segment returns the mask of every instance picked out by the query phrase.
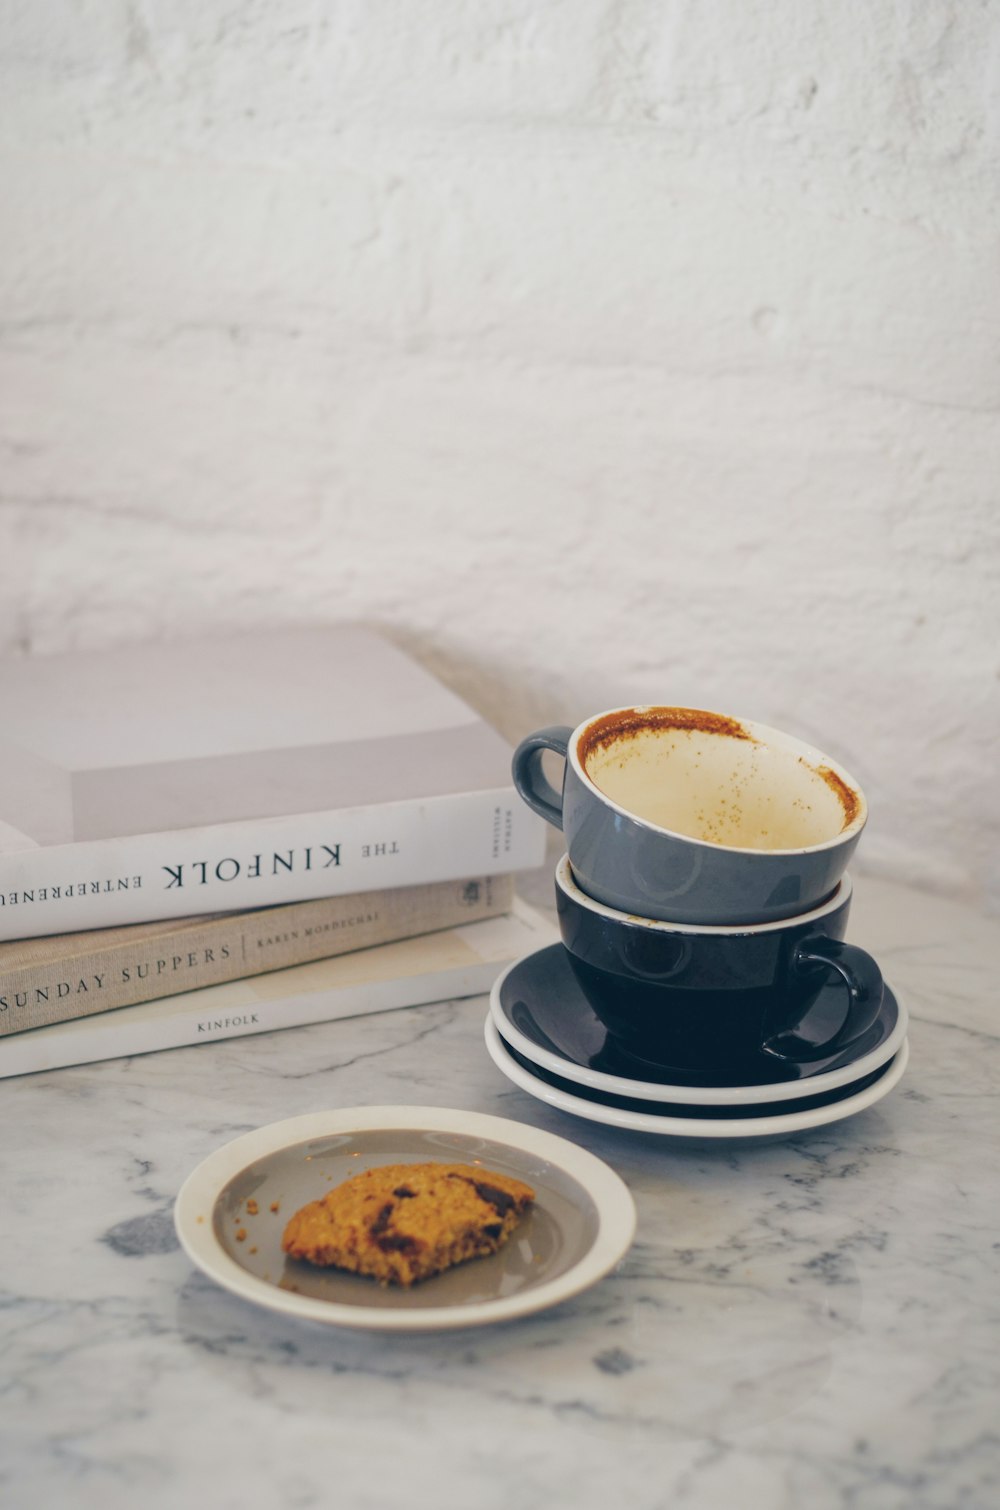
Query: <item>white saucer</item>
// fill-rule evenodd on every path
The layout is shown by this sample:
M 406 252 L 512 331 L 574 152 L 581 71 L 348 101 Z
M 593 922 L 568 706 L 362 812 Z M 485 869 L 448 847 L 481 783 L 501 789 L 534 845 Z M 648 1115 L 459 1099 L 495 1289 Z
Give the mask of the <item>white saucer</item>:
M 862 1089 L 854 1093 L 834 1091 L 820 1098 L 799 1095 L 806 1103 L 818 1098 L 824 1104 L 802 1106 L 791 1103 L 787 1111 L 761 1113 L 752 1106 L 742 1107 L 699 1108 L 700 1115 L 671 1115 L 612 1104 L 572 1090 L 568 1082 L 552 1083 L 557 1077 L 541 1078 L 548 1072 L 533 1073 L 531 1067 L 518 1061 L 498 1031 L 491 1015 L 487 1015 L 485 1029 L 487 1051 L 501 1072 L 518 1087 L 555 1108 L 584 1119 L 622 1129 L 659 1135 L 699 1139 L 737 1139 L 772 1138 L 819 1127 L 847 1118 L 877 1103 L 893 1089 L 904 1073 L 910 1052 L 905 1038 L 894 1058 Z
M 570 970 L 564 948 L 556 945 L 529 953 L 511 964 L 496 980 L 490 994 L 490 1013 L 504 1042 L 539 1068 L 591 1091 L 643 1101 L 696 1106 L 748 1105 L 800 1100 L 854 1084 L 894 1058 L 907 1035 L 908 1011 L 898 993 L 886 983 L 883 1005 L 876 1022 L 860 1044 L 829 1059 L 825 1066 L 802 1066 L 802 1078 L 764 1081 L 747 1085 L 677 1084 L 664 1069 L 665 1080 L 640 1080 L 594 1067 L 594 1061 L 606 1055 L 606 1034 Z
M 355 1107 L 297 1117 L 253 1131 L 213 1152 L 186 1180 L 175 1203 L 175 1226 L 182 1245 L 191 1260 L 212 1279 L 246 1301 L 308 1321 L 382 1331 L 415 1332 L 478 1326 L 525 1316 L 574 1296 L 600 1279 L 626 1254 L 634 1235 L 636 1216 L 632 1196 L 618 1175 L 598 1158 L 567 1140 L 515 1121 L 474 1112 L 430 1107 Z M 461 1265 L 409 1289 L 380 1288 L 373 1280 L 288 1259 L 280 1248 L 285 1223 L 297 1209 L 361 1170 L 378 1164 L 427 1161 L 477 1163 L 529 1182 L 537 1194 L 532 1208 L 507 1244 L 494 1255 Z

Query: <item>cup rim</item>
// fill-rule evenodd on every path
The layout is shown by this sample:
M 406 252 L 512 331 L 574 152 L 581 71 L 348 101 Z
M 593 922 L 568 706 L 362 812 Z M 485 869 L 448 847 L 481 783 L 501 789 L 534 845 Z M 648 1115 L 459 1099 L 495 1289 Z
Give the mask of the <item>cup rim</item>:
M 569 856 L 566 852 L 558 862 L 555 872 L 556 885 L 570 901 L 621 926 L 669 934 L 683 934 L 716 938 L 725 936 L 766 934 L 817 921 L 850 902 L 853 892 L 853 882 L 848 874 L 844 874 L 828 897 L 805 912 L 765 922 L 716 925 L 654 919 L 618 910 L 598 901 L 582 890 L 573 875 Z
M 582 734 L 600 720 L 622 713 L 645 713 L 673 705 L 657 704 L 635 704 L 606 710 L 589 716 L 574 729 L 568 741 L 567 759 L 582 783 L 613 811 L 653 833 L 667 836 L 678 842 L 735 855 L 740 854 L 777 857 L 818 853 L 836 848 L 861 831 L 867 822 L 868 806 L 862 787 L 844 767 L 820 750 L 773 726 L 735 716 L 710 713 L 739 725 L 755 740 L 792 753 L 804 759 L 815 770 L 825 766 L 858 798 L 859 808 L 853 819 L 831 838 L 813 845 L 779 849 L 763 849 L 717 844 L 655 824 L 615 802 L 588 776 L 578 755 L 578 747 Z M 686 709 L 682 711 L 709 713 L 710 710 Z

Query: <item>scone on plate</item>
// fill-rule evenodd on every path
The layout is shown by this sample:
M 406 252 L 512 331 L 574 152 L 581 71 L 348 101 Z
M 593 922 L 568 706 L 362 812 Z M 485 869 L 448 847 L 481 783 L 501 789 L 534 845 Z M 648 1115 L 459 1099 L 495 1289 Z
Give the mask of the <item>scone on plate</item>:
M 409 1286 L 464 1261 L 494 1253 L 507 1239 L 535 1197 L 531 1187 L 517 1179 L 476 1166 L 430 1162 L 381 1166 L 360 1172 L 294 1214 L 285 1228 L 282 1247 L 289 1256 L 322 1266 L 332 1266 L 376 1278 L 380 1283 Z

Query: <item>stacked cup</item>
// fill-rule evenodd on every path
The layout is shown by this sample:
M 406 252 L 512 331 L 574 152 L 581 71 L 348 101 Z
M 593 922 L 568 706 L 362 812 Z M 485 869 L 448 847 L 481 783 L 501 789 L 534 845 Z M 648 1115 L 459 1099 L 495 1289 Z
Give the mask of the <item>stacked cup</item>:
M 689 707 L 634 706 L 601 713 L 571 728 L 546 728 L 523 740 L 514 754 L 513 780 L 527 804 L 565 833 L 567 851 L 556 869 L 556 897 L 562 943 L 577 986 L 604 1029 L 617 1066 L 632 1067 L 641 1081 L 722 1086 L 762 1082 L 761 1064 L 774 1066 L 774 1082 L 809 1077 L 809 1066 L 864 1054 L 883 1008 L 885 989 L 877 963 L 867 952 L 845 941 L 852 889 L 846 868 L 866 822 L 867 806 L 858 783 L 830 757 L 775 728 Z M 566 761 L 561 793 L 546 779 L 541 760 L 548 750 Z

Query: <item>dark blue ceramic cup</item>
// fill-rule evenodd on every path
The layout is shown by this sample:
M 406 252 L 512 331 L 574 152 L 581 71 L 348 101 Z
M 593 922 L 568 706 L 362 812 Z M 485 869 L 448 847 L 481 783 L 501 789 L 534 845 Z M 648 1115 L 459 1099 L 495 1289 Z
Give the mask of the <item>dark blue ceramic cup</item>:
M 877 963 L 864 950 L 844 942 L 852 892 L 851 880 L 845 876 L 826 902 L 799 917 L 765 924 L 704 928 L 639 918 L 612 910 L 585 894 L 575 882 L 567 855 L 556 869 L 556 896 L 561 936 L 574 976 L 617 1048 L 639 1060 L 690 1071 L 730 1073 L 762 1052 L 792 1062 L 806 1062 L 845 1050 L 872 1027 L 882 1004 L 883 982 Z M 809 1012 L 832 979 L 843 989 L 844 1016 L 831 1036 L 828 1010 L 812 1025 Z
M 652 706 L 617 709 L 588 719 L 574 730 L 558 726 L 537 731 L 521 742 L 513 756 L 513 781 L 525 802 L 564 833 L 574 875 L 587 894 L 613 908 L 648 918 L 707 925 L 763 922 L 802 914 L 831 894 L 845 871 L 867 818 L 866 802 L 854 778 L 818 750 L 767 726 L 697 709 Z M 547 749 L 565 757 L 561 791 L 547 782 L 540 762 Z

